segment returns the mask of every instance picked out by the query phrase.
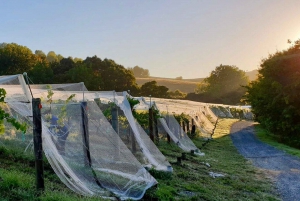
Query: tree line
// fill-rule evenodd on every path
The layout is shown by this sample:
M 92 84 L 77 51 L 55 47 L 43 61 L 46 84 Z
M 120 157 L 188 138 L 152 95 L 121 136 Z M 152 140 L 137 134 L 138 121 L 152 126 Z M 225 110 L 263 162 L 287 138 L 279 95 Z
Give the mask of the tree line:
M 142 76 L 146 77 L 150 75 L 148 70 L 137 66 L 133 68 L 126 68 L 111 59 L 102 59 L 96 56 L 88 57 L 84 59 L 68 57 L 66 58 L 61 55 L 51 51 L 46 54 L 42 50 L 37 50 L 33 53 L 29 48 L 13 43 L 2 43 L 0 46 L 0 74 L 2 75 L 21 74 L 26 71 L 32 82 L 36 84 L 46 84 L 69 83 L 84 82 L 88 90 L 95 91 L 108 91 L 112 90 L 119 91 L 130 91 L 131 94 L 135 96 L 150 96 L 164 98 L 181 98 L 186 94 L 183 94 L 179 91 L 170 91 L 167 87 L 157 85 L 156 81 L 149 82 L 139 87 L 136 82 L 135 76 Z

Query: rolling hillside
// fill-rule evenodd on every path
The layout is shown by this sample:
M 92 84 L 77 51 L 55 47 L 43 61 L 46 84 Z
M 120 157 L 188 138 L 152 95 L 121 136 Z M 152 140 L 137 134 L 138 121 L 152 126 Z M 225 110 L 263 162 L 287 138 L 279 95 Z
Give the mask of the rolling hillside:
M 160 85 L 165 86 L 169 88 L 169 90 L 174 91 L 178 89 L 183 92 L 186 93 L 190 93 L 194 92 L 194 91 L 197 86 L 204 78 L 186 79 L 180 79 L 168 78 L 154 77 L 151 77 L 147 78 L 136 78 L 136 81 L 139 86 L 143 85 L 144 83 L 149 82 L 155 80 L 159 86 Z M 246 73 L 251 81 L 256 79 L 257 77 L 257 70 L 253 70 L 253 71 L 246 72 Z
M 139 86 L 143 85 L 144 83 L 149 82 L 155 80 L 159 86 L 160 85 L 165 86 L 169 88 L 169 90 L 174 91 L 178 89 L 183 92 L 185 93 L 189 93 L 194 92 L 194 90 L 197 86 L 202 78 L 198 79 L 191 79 L 187 80 L 183 79 L 181 80 L 169 78 L 161 78 L 155 77 L 152 77 L 148 78 L 136 78 L 136 81 Z M 191 81 L 191 80 L 195 80 L 196 81 Z

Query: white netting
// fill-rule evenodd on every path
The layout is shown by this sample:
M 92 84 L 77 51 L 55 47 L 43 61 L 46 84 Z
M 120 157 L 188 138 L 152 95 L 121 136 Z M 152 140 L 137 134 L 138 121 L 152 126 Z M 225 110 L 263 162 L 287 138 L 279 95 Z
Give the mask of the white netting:
M 85 92 L 85 98 L 91 100 L 98 99 L 99 103 L 98 105 L 104 109 L 107 108 L 109 113 L 110 111 L 109 106 L 108 108 L 109 103 L 115 103 L 118 108 L 119 122 L 119 134 L 122 140 L 132 152 L 143 165 L 149 168 L 153 168 L 157 170 L 166 171 L 172 171 L 171 165 L 166 158 L 159 150 L 149 137 L 148 135 L 135 119 L 132 114 L 130 105 L 127 99 L 127 92 L 120 92 L 116 93 L 112 91 L 108 92 Z
M 181 127 L 177 121 L 174 117 L 174 116 L 164 112 L 161 112 L 163 113 L 159 114 L 165 118 L 158 118 L 158 122 L 157 128 L 158 126 L 159 133 L 168 134 L 173 141 L 173 142 L 177 144 L 182 150 L 190 152 L 192 150 L 194 150 L 196 154 L 203 155 L 200 151 L 194 144 L 183 129 Z M 135 107 L 140 110 L 145 110 L 150 108 L 150 106 L 155 106 L 153 107 L 159 110 L 159 111 L 163 111 L 165 110 L 161 110 L 161 103 L 160 106 L 157 106 L 156 102 L 151 101 L 148 102 L 142 97 L 136 99 L 140 100 L 140 104 Z
M 31 96 L 28 95 L 28 91 L 26 91 L 26 87 L 21 87 L 24 81 L 22 75 L 12 75 L 10 76 L 0 76 L 0 88 L 5 89 L 6 93 L 5 103 L 2 103 L 0 106 L 2 109 L 16 119 L 21 123 L 26 123 L 28 126 L 28 131 L 32 130 L 32 124 L 30 119 L 31 113 L 29 112 L 22 112 L 23 110 L 16 111 L 10 107 L 10 103 L 19 104 L 20 108 L 24 106 L 26 111 L 31 110 L 31 106 L 24 105 L 31 100 Z M 32 137 L 32 133 L 24 133 L 12 127 L 10 123 L 4 121 L 0 123 L 3 133 L 0 134 L 0 145 L 8 149 L 12 149 L 17 150 L 22 152 L 27 148 L 32 152 L 31 145 Z
M 55 172 L 68 187 L 79 194 L 105 197 L 110 196 L 116 196 L 122 199 L 131 199 L 135 200 L 140 199 L 148 188 L 157 183 L 156 181 L 136 159 L 119 137 L 94 101 L 80 102 L 84 99 L 84 93 L 86 90 L 83 84 L 68 84 L 64 85 L 33 85 L 32 90 L 33 96 L 42 99 L 42 131 L 44 152 Z M 32 113 L 30 104 L 26 95 L 23 91 L 21 84 L 16 82 L 13 87 L 9 84 L 0 86 L 10 92 L 7 97 L 9 108 L 13 110 L 30 122 Z M 76 94 L 72 100 L 67 101 L 71 94 Z M 113 192 L 113 195 L 108 192 Z

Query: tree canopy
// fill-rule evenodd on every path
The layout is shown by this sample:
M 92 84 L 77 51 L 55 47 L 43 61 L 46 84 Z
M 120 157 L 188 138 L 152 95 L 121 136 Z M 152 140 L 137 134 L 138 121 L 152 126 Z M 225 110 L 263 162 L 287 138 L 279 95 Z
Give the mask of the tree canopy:
M 3 75 L 15 74 L 20 73 L 27 72 L 33 68 L 33 66 L 35 66 L 38 61 L 36 55 L 32 53 L 32 51 L 28 48 L 26 46 L 22 46 L 15 43 L 7 43 L 9 44 L 4 44 L 0 45 L 0 74 Z
M 252 110 L 255 115 L 258 122 L 270 131 L 278 135 L 280 140 L 285 142 L 293 146 L 300 148 L 300 68 L 300 40 L 298 40 L 289 48 L 287 50 L 279 51 L 273 54 L 270 54 L 268 58 L 262 60 L 261 67 L 259 71 L 259 76 L 257 80 L 250 83 L 250 84 L 247 88 L 246 102 L 247 100 L 252 106 Z
M 220 64 L 222 65 L 218 66 L 211 72 L 209 77 L 205 78 L 203 82 L 199 84 L 198 88 L 196 90 L 196 94 L 188 94 L 187 98 L 193 100 L 198 99 L 198 101 L 209 102 L 229 104 L 239 104 L 242 97 L 245 94 L 246 90 L 243 86 L 245 86 L 248 84 L 249 80 L 244 71 L 240 70 L 237 66 L 224 65 Z
M 147 97 L 151 95 L 153 97 L 164 98 L 168 98 L 168 88 L 164 86 L 159 86 L 156 81 L 149 81 L 151 82 L 147 82 L 141 86 L 140 95 L 143 96 L 147 96 Z
M 59 54 L 57 54 L 53 51 L 49 51 L 46 55 L 42 50 L 37 50 L 33 53 L 29 48 L 13 43 L 0 43 L 0 74 L 2 75 L 17 74 L 27 72 L 31 80 L 36 84 L 50 84 L 63 83 L 84 82 L 88 90 L 98 90 L 107 91 L 111 90 L 122 91 L 130 90 L 131 95 L 142 95 L 147 96 L 151 95 L 155 97 L 170 98 L 182 98 L 186 95 L 179 91 L 169 92 L 167 87 L 163 86 L 158 86 L 156 82 L 145 83 L 141 88 L 137 85 L 134 73 L 138 76 L 143 77 L 149 77 L 149 70 L 137 66 L 128 69 L 111 59 L 102 59 L 96 56 L 88 57 L 84 60 L 76 57 L 74 59 L 70 56 L 66 58 Z
M 135 77 L 145 78 L 150 77 L 150 74 L 148 69 L 145 69 L 138 66 L 136 66 L 132 68 L 128 68 L 128 70 L 132 71 Z

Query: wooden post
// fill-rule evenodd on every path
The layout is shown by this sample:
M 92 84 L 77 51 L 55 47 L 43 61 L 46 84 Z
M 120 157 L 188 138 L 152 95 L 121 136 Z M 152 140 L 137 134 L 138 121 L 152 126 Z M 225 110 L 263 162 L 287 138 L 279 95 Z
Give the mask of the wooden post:
M 85 166 L 90 166 L 91 168 L 91 159 L 90 155 L 89 140 L 89 136 L 88 121 L 87 112 L 86 110 L 87 106 L 87 102 L 83 101 L 85 102 L 81 102 L 81 106 L 82 124 L 82 136 L 83 144 L 84 162 Z
M 119 159 L 120 155 L 119 144 L 119 139 L 120 141 L 119 136 L 118 138 L 119 134 L 119 129 L 118 114 L 118 108 L 115 106 L 114 106 L 111 111 L 112 117 L 112 126 L 115 131 L 118 135 L 118 136 L 116 136 L 115 140 L 117 148 L 116 151 L 116 156 L 117 158 L 115 159 Z
M 179 127 L 179 139 L 183 138 L 182 137 L 182 129 L 184 132 L 183 127 L 183 122 L 180 122 Z
M 167 120 L 166 118 L 167 122 L 166 120 L 167 124 L 167 125 L 170 129 L 169 124 L 169 115 L 166 116 Z M 167 139 L 168 143 L 171 143 L 171 140 L 169 134 L 167 134 Z
M 155 118 L 154 120 L 155 122 L 155 134 L 156 142 L 158 143 L 159 142 L 159 138 L 158 125 L 158 119 Z
M 151 107 L 149 110 L 149 134 L 150 138 L 154 143 L 154 136 L 153 121 L 153 111 Z
M 185 122 L 183 120 L 182 122 L 182 127 L 184 132 L 186 132 Z
M 112 126 L 116 133 L 119 135 L 119 131 L 118 118 L 118 111 L 116 107 L 113 107 L 111 111 L 112 117 Z
M 192 133 L 192 135 L 195 134 L 196 129 L 195 125 L 192 125 L 191 135 Z
M 132 152 L 132 153 L 136 153 L 136 147 L 135 138 L 133 133 L 130 127 L 129 128 L 129 133 L 131 138 Z
M 81 101 L 81 106 L 82 124 L 82 136 L 83 144 L 84 162 L 85 166 L 90 167 L 95 181 L 99 187 L 104 188 L 98 179 L 96 173 L 92 167 L 92 163 L 90 154 L 89 139 L 89 131 L 88 124 L 87 107 L 87 103 L 88 102 L 84 101 L 82 103 Z
M 35 157 L 36 177 L 36 186 L 37 190 L 42 191 L 45 189 L 44 183 L 43 158 L 42 138 L 42 132 L 41 113 L 41 109 L 42 107 L 40 98 L 32 98 L 33 119 L 33 133 L 34 149 Z
M 177 164 L 181 165 L 182 164 L 181 161 L 181 157 L 177 157 Z
M 190 130 L 189 125 L 189 120 L 187 123 L 187 132 L 191 131 Z

